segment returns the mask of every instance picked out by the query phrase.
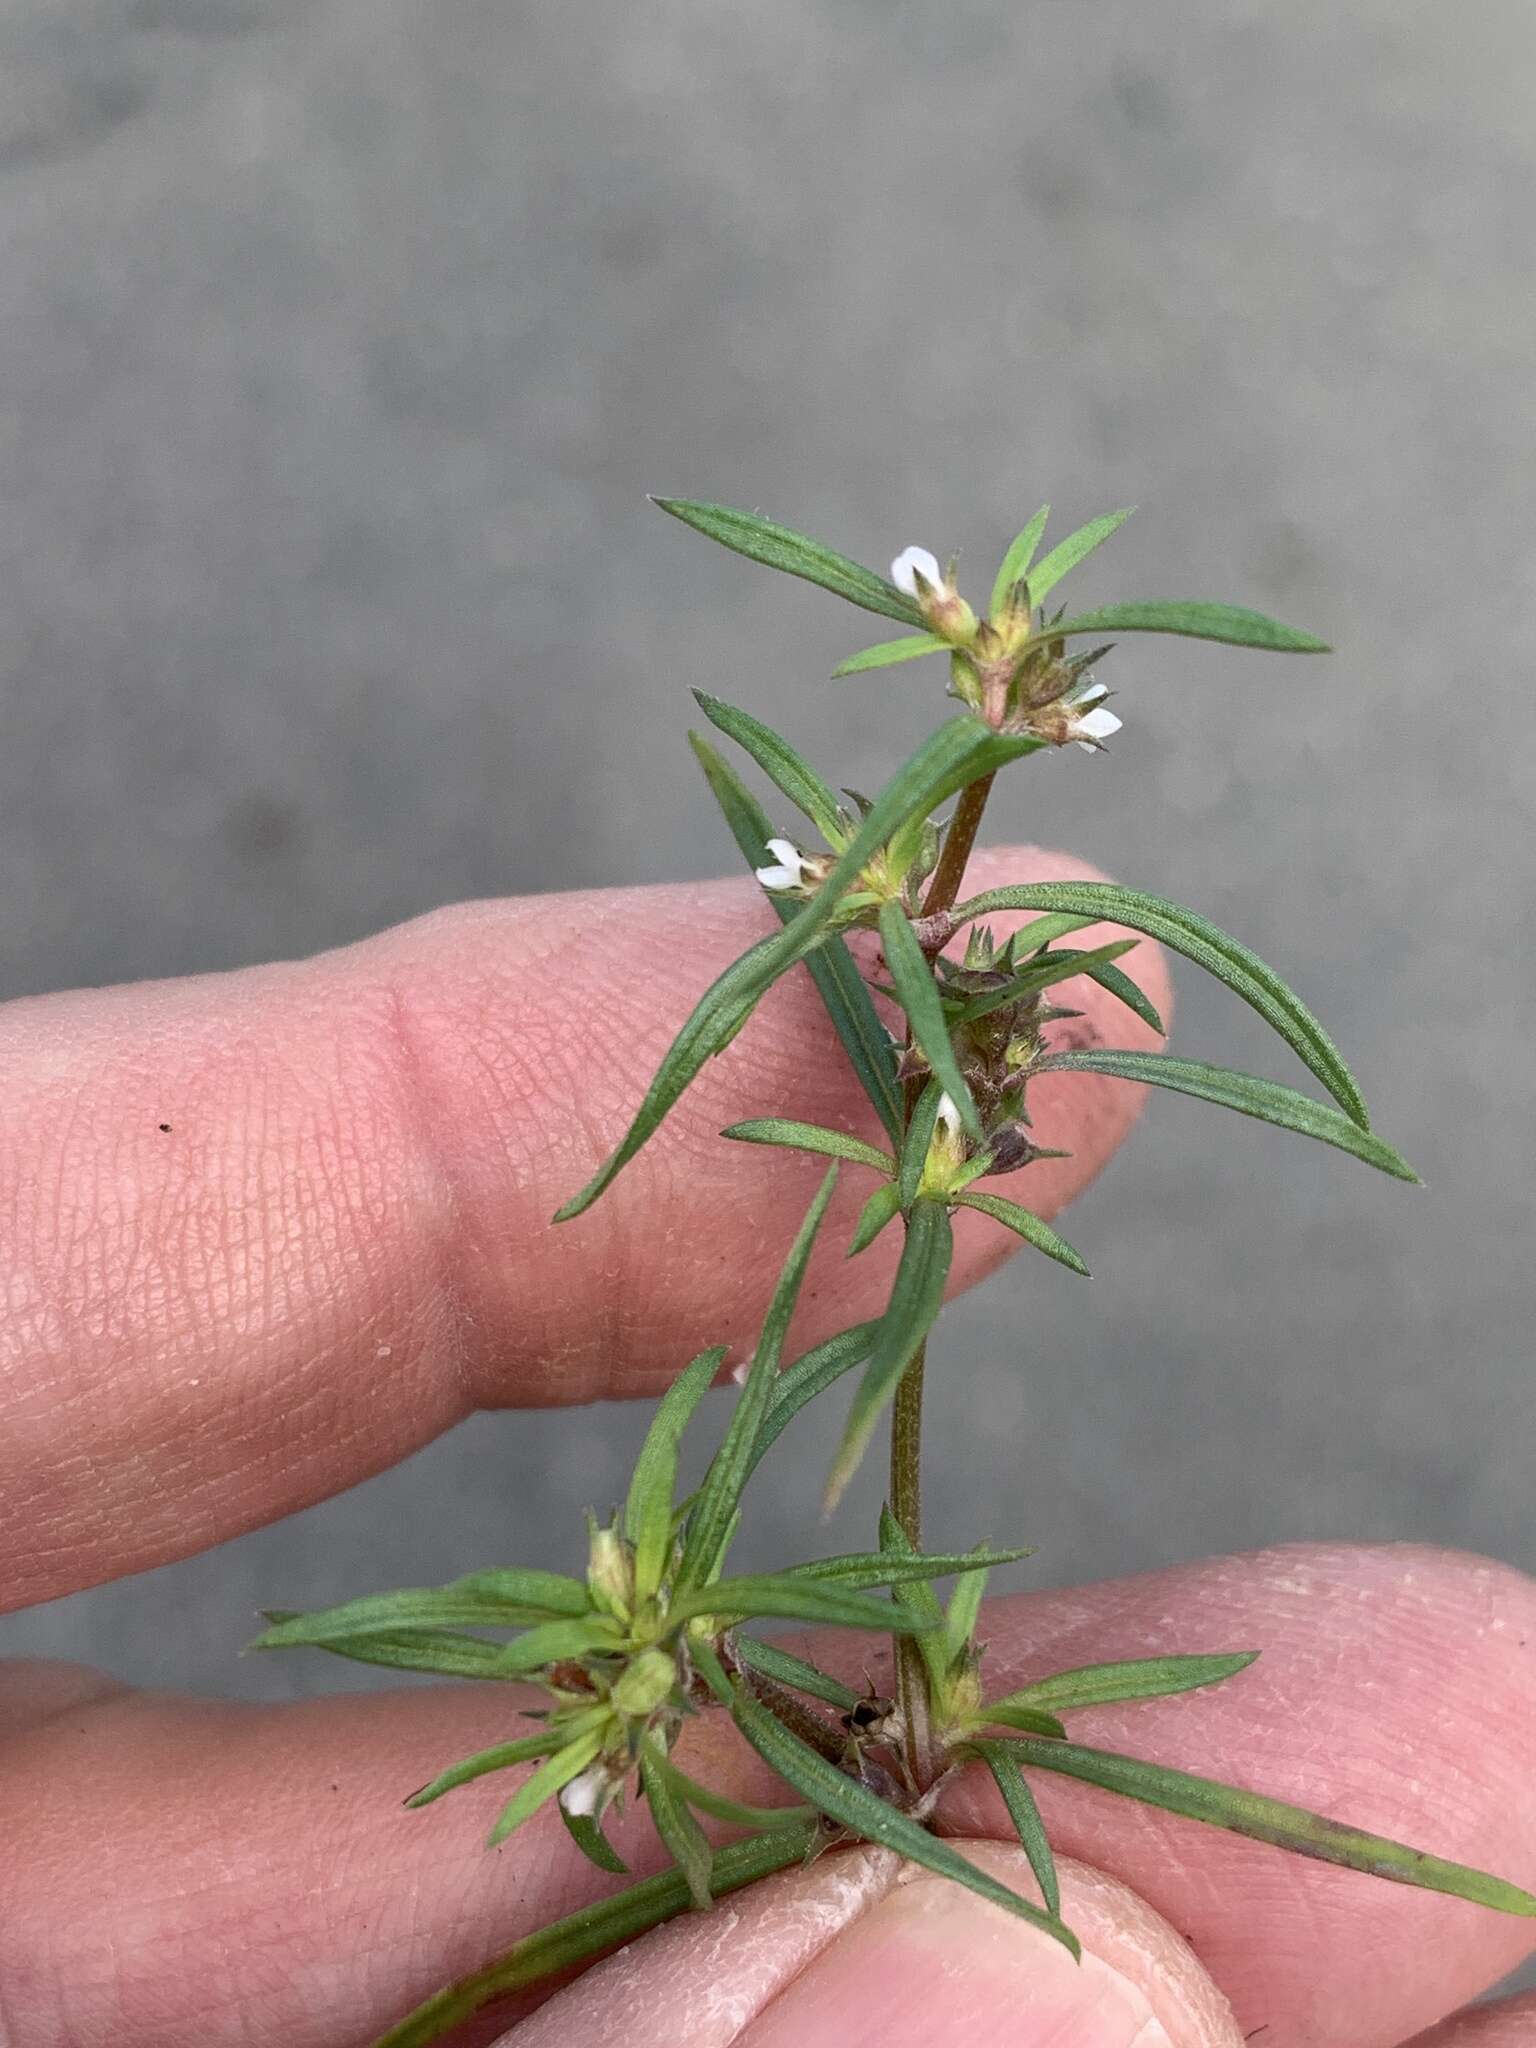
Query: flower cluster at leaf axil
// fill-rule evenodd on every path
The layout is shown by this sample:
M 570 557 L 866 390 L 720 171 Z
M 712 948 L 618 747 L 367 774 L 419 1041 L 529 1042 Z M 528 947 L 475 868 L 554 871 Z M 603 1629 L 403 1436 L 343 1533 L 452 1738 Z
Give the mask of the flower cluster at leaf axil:
M 370 1596 L 316 1614 L 272 1613 L 261 1648 L 313 1646 L 369 1664 L 518 1684 L 504 1742 L 452 1766 L 405 1802 L 417 1808 L 487 1774 L 522 1767 L 491 1835 L 495 1842 L 553 1809 L 581 1851 L 608 1874 L 626 1871 L 609 1829 L 626 1801 L 642 1801 L 669 1868 L 544 1930 L 402 2019 L 377 2048 L 420 2048 L 499 1996 L 591 1958 L 672 1915 L 852 1840 L 879 1843 L 1044 1929 L 1075 1953 L 1030 1774 L 1058 1773 L 1262 1842 L 1530 1916 L 1536 1899 L 1501 1880 L 1248 1791 L 1073 1741 L 1063 1718 L 1080 1708 L 1180 1692 L 1237 1678 L 1255 1650 L 1172 1652 L 1049 1674 L 990 1697 L 981 1604 L 989 1570 L 1028 1555 L 1024 1549 L 924 1550 L 918 1437 L 928 1344 L 945 1295 L 957 1211 L 978 1210 L 1075 1275 L 1087 1267 L 1044 1216 L 1014 1200 L 1012 1177 L 1059 1152 L 1038 1140 L 1029 1094 L 1039 1076 L 1106 1075 L 1165 1089 L 1313 1138 L 1406 1182 L 1415 1175 L 1372 1126 L 1356 1081 L 1315 1015 L 1272 969 L 1200 913 L 1103 881 L 1023 881 L 965 896 L 965 871 L 994 777 L 1018 761 L 1076 743 L 1097 753 L 1121 725 L 1095 672 L 1116 638 L 1148 632 L 1280 652 L 1318 653 L 1322 642 L 1247 609 L 1199 600 L 1150 600 L 1047 613 L 1054 586 L 1125 522 L 1125 511 L 1090 521 L 1042 556 L 1043 508 L 1007 549 L 982 617 L 931 553 L 906 547 L 884 578 L 804 535 L 728 506 L 660 499 L 661 509 L 741 555 L 814 584 L 907 630 L 842 662 L 839 679 L 942 654 L 955 710 L 873 797 L 835 789 L 783 736 L 748 712 L 696 692 L 708 724 L 740 748 L 804 825 L 771 815 L 711 739 L 692 733 L 693 752 L 778 925 L 714 980 L 677 1035 L 619 1143 L 555 1220 L 579 1218 L 647 1142 L 708 1060 L 726 1050 L 773 984 L 802 969 L 814 984 L 869 1108 L 867 1137 L 771 1106 L 722 1134 L 740 1144 L 799 1150 L 831 1161 L 787 1258 L 718 1448 L 697 1488 L 679 1488 L 682 1437 L 727 1354 L 708 1350 L 683 1369 L 656 1411 L 621 1510 L 590 1523 L 585 1577 L 523 1567 L 480 1571 L 444 1587 Z M 835 1505 L 884 1415 L 891 1415 L 890 1489 L 871 1547 L 750 1575 L 726 1569 L 757 1469 L 803 1409 L 858 1373 L 826 1481 Z M 1146 1046 L 1164 1027 L 1124 957 L 1149 938 L 1213 976 L 1258 1014 L 1319 1085 L 1325 1097 Z M 786 1360 L 789 1324 L 841 1173 L 863 1184 L 849 1257 L 901 1226 L 889 1294 L 880 1313 Z M 941 1789 L 971 1767 L 989 1773 L 1035 1877 L 1030 1899 L 970 1861 L 931 1827 Z M 691 1724 L 722 1711 L 784 1789 L 782 1803 L 747 1807 L 684 1767 Z M 892 1639 L 889 1686 L 859 1685 L 762 1633 L 781 1622 L 860 1630 Z M 1085 989 L 1135 1026 L 1136 1045 L 1064 1042 L 1056 1027 L 1078 1017 Z

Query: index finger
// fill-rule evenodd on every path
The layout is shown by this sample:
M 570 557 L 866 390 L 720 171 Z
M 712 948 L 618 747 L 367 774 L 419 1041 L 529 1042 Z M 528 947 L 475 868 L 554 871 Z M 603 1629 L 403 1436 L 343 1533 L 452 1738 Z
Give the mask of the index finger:
M 558 1230 L 548 1220 L 622 1132 L 654 1067 L 705 985 L 772 923 L 762 897 L 746 882 L 567 895 L 457 907 L 312 961 L 168 983 L 27 1000 L 0 1011 L 0 1263 L 8 1309 L 0 1333 L 0 1612 L 172 1559 L 307 1505 L 390 1465 L 479 1407 L 574 1402 L 655 1390 L 706 1345 L 749 1341 L 817 1173 L 801 1159 L 719 1143 L 723 1124 L 770 1111 L 868 1131 L 857 1088 L 806 976 L 788 976 L 595 1210 Z M 1135 1116 L 1141 1092 L 1118 1081 L 1047 1076 L 1038 1092 L 1041 1140 L 1074 1153 L 1030 1170 L 1030 1204 L 1051 1214 L 1092 1178 Z M 851 1172 L 809 1278 L 794 1341 L 805 1344 L 876 1311 L 888 1292 L 894 1245 L 840 1263 L 861 1190 Z M 970 1284 L 1003 1257 L 1005 1232 L 970 1213 L 957 1233 L 955 1285 Z M 977 864 L 998 878 L 1092 873 L 1060 857 L 1014 853 Z M 1110 999 L 1093 983 L 1068 986 L 1088 1030 L 1108 1033 Z M 1154 1004 L 1167 1000 L 1161 965 L 1150 945 L 1134 956 Z M 1147 1043 L 1146 1028 L 1117 1010 L 1119 1042 Z

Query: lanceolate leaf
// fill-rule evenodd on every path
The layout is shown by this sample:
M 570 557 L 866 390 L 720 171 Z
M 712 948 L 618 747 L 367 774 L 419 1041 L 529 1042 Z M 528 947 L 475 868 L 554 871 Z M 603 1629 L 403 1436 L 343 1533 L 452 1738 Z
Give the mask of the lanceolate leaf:
M 308 1613 L 289 1613 L 250 1645 L 254 1650 L 304 1646 L 331 1647 L 372 1636 L 391 1637 L 403 1632 L 440 1627 L 520 1627 L 542 1622 L 554 1615 L 578 1617 L 589 1609 L 587 1590 L 580 1582 L 554 1573 L 480 1573 L 442 1588 L 414 1589 L 363 1597 L 332 1608 Z
M 593 1652 L 617 1649 L 619 1638 L 615 1624 L 606 1617 L 592 1617 L 541 1624 L 501 1648 L 499 1661 L 502 1674 L 508 1676 L 522 1675 L 541 1670 L 549 1664 L 582 1658 Z
M 903 1140 L 898 1177 L 898 1190 L 901 1206 L 909 1210 L 916 1203 L 936 1125 L 943 1089 L 939 1078 L 934 1078 L 925 1087 L 914 1109 Z
M 997 572 L 990 600 L 990 612 L 995 617 L 1000 614 L 1014 585 L 1026 574 L 1048 519 L 1050 507 L 1045 504 L 1034 516 L 1010 546 Z
M 1279 1034 L 1360 1128 L 1370 1127 L 1364 1101 L 1349 1069 L 1317 1018 L 1277 974 L 1233 937 L 1194 912 L 1160 898 L 1113 884 L 1069 881 L 990 890 L 960 906 L 956 916 L 968 921 L 1006 908 L 1074 913 L 1121 924 L 1156 939 L 1213 975 L 1250 1006 Z
M 696 1588 L 674 1600 L 669 1613 L 673 1620 L 705 1614 L 726 1619 L 800 1619 L 810 1624 L 882 1630 L 888 1633 L 912 1633 L 915 1625 L 885 1600 L 868 1593 L 789 1574 L 719 1580 L 706 1587 Z
M 1030 1790 L 1006 1744 L 982 1739 L 970 1743 L 989 1768 L 1040 1888 L 1045 1907 L 1054 1918 L 1060 1915 L 1060 1890 L 1054 1860 L 1039 1809 Z
M 585 1905 L 575 1913 L 527 1937 L 490 1964 L 435 1994 L 403 2019 L 375 2044 L 375 2048 L 427 2048 L 491 2003 L 620 1947 L 682 1911 L 690 1902 L 688 1881 L 680 1870 L 671 1869 L 611 1897 Z M 816 1825 L 776 1829 L 717 1850 L 710 1861 L 709 1889 L 716 1899 L 804 1860 L 818 1839 Z
M 1083 972 L 1118 1000 L 1159 1036 L 1166 1036 L 1166 1028 L 1160 1015 L 1135 980 L 1110 960 L 1085 965 Z
M 1098 1073 L 1173 1089 L 1328 1143 L 1397 1178 L 1415 1183 L 1419 1178 L 1392 1147 L 1339 1112 L 1282 1085 L 1234 1071 L 1156 1053 L 1085 1049 L 1050 1055 L 1039 1063 L 1036 1071 L 1069 1071 Z
M 602 1742 L 601 1734 L 595 1731 L 569 1742 L 540 1766 L 523 1784 L 503 1809 L 488 1838 L 488 1846 L 495 1847 L 523 1824 L 596 1758 Z
M 599 1822 L 591 1815 L 571 1814 L 562 1804 L 558 1810 L 568 1833 L 586 1859 L 609 1874 L 628 1875 L 629 1868 L 608 1840 Z
M 954 1243 L 947 1210 L 938 1204 L 919 1200 L 908 1219 L 906 1241 L 873 1356 L 855 1397 L 826 1491 L 829 1511 L 840 1497 L 859 1462 L 880 1414 L 929 1332 L 941 1308 Z
M 892 1589 L 897 1603 L 906 1608 L 918 1623 L 917 1647 L 927 1674 L 932 1701 L 943 1701 L 948 1681 L 948 1653 L 945 1638 L 943 1609 L 931 1580 L 925 1577 L 898 1580 Z M 910 1560 L 917 1555 L 905 1531 L 888 1506 L 882 1506 L 879 1522 L 879 1534 L 882 1550 L 901 1562 Z
M 669 1388 L 655 1414 L 635 1464 L 625 1511 L 625 1533 L 635 1548 L 634 1567 L 637 1599 L 642 1602 L 654 1596 L 661 1582 L 672 1544 L 673 1508 L 681 1436 L 719 1370 L 728 1349 L 722 1346 L 698 1355 Z
M 943 1090 L 948 1093 L 969 1133 L 979 1141 L 983 1131 L 971 1092 L 950 1040 L 948 1025 L 931 969 L 906 914 L 899 904 L 888 902 L 879 911 L 879 930 L 887 966 L 913 1035 Z
M 745 1121 L 722 1130 L 721 1137 L 743 1142 L 796 1149 L 846 1160 L 871 1167 L 888 1175 L 894 1174 L 897 1164 L 892 1156 L 847 1133 L 825 1127 L 779 1118 L 765 1118 Z
M 1063 1738 L 1067 1731 L 1058 1717 L 1042 1709 L 1014 1705 L 1004 1700 L 977 1710 L 972 1726 L 1000 1725 L 1036 1736 Z
M 975 1568 L 962 1575 L 950 1601 L 945 1616 L 945 1647 L 952 1664 L 967 1649 L 975 1632 L 988 1575 L 987 1568 Z
M 1105 945 L 1090 952 L 1070 951 L 1052 951 L 1041 954 L 1004 987 L 986 991 L 973 997 L 965 1003 L 959 1014 L 962 1021 L 972 1021 L 1078 975 L 1090 973 L 1098 966 L 1115 960 L 1134 948 L 1138 941 L 1126 940 Z
M 1036 566 L 1027 579 L 1032 605 L 1040 605 L 1058 582 L 1099 545 L 1113 534 L 1131 515 L 1134 508 L 1125 508 L 1096 518 L 1089 522 L 1058 544 Z
M 756 1807 L 732 1800 L 685 1774 L 670 1758 L 662 1759 L 659 1750 L 652 1750 L 649 1760 L 651 1767 L 663 1775 L 679 1797 L 699 1812 L 728 1825 L 759 1830 L 800 1826 L 815 1817 L 815 1809 L 804 1806 Z
M 876 1188 L 863 1206 L 846 1256 L 853 1257 L 864 1251 L 900 1212 L 902 1204 L 900 1187 L 897 1183 L 887 1182 Z
M 776 936 L 762 941 L 717 978 L 681 1030 L 662 1063 L 624 1139 L 586 1186 L 556 1211 L 555 1221 L 568 1221 L 589 1207 L 648 1139 L 706 1061 L 736 1035 L 767 988 L 819 944 L 864 865 L 904 822 L 920 811 L 924 816 L 965 784 L 1045 744 L 1028 736 L 997 735 L 975 718 L 961 714 L 939 728 L 886 786 L 818 891 Z
M 713 1901 L 710 1885 L 711 1855 L 707 1839 L 665 1771 L 656 1765 L 660 1753 L 653 1740 L 648 1738 L 641 1752 L 640 1777 L 656 1831 L 687 1880 L 691 1902 L 696 1909 L 707 1910 Z
M 1260 1655 L 1257 1651 L 1219 1655 L 1194 1655 L 1155 1657 L 1082 1667 L 1057 1673 L 990 1704 L 982 1711 L 990 1715 L 997 1707 L 1030 1707 L 1058 1713 L 1095 1705 L 1169 1695 L 1219 1683 L 1247 1668 Z
M 791 1247 L 761 1329 L 753 1363 L 722 1442 L 699 1493 L 689 1525 L 677 1580 L 677 1592 L 707 1583 L 719 1568 L 743 1487 L 756 1461 L 755 1452 L 762 1425 L 773 1397 L 783 1343 L 791 1319 L 814 1241 L 835 1187 L 838 1169 L 834 1162 L 827 1173 Z
M 1079 1254 L 1040 1217 L 1005 1198 L 968 1188 L 952 1196 L 954 1203 L 987 1214 L 1016 1232 L 1024 1240 L 1076 1273 L 1087 1277 L 1089 1271 Z
M 1044 1930 L 1078 1956 L 1079 1944 L 1057 1916 L 1042 1912 L 960 1855 L 952 1846 L 894 1808 L 815 1751 L 753 1701 L 738 1694 L 733 1713 L 748 1742 L 776 1772 L 820 1810 L 861 1838 L 891 1849 L 913 1863 L 952 1880 Z
M 780 1646 L 738 1634 L 733 1640 L 737 1661 L 778 1682 L 848 1712 L 858 1703 L 859 1695 L 839 1680 L 783 1650 Z
M 804 961 L 856 1074 L 891 1137 L 898 1142 L 902 1131 L 902 1101 L 896 1077 L 896 1054 L 891 1038 L 875 1009 L 867 987 L 843 939 L 832 935 Z M 730 764 L 699 734 L 690 732 L 689 741 L 748 866 L 755 869 L 769 861 L 767 841 L 774 831 L 770 820 Z M 781 921 L 788 924 L 800 906 L 776 896 L 770 900 Z
M 888 1551 L 859 1553 L 816 1560 L 789 1568 L 785 1576 L 833 1581 L 848 1587 L 876 1587 L 916 1579 L 930 1580 L 957 1574 L 981 1574 L 990 1567 L 1017 1561 L 1033 1554 L 1031 1546 L 1002 1550 L 982 1548 L 966 1553 L 911 1553 L 900 1557 Z
M 872 646 L 840 663 L 832 673 L 834 679 L 908 661 L 930 653 L 944 651 L 949 644 L 935 634 L 925 632 Z
M 782 793 L 816 825 L 831 846 L 837 846 L 845 831 L 834 792 L 782 737 L 757 718 L 700 690 L 694 690 L 695 699 L 711 722 L 741 745 Z
M 864 1362 L 871 1355 L 880 1329 L 879 1319 L 873 1319 L 845 1330 L 807 1353 L 784 1370 L 774 1391 L 749 1464 L 749 1475 L 795 1415 L 842 1376 Z
M 380 1667 L 423 1672 L 445 1677 L 500 1680 L 506 1676 L 500 1661 L 505 1645 L 480 1637 L 442 1630 L 423 1629 L 383 1635 L 371 1635 L 312 1646 L 347 1659 Z M 301 1618 L 294 1610 L 268 1610 L 264 1616 L 271 1624 Z
M 404 1801 L 405 1806 L 413 1809 L 426 1806 L 457 1787 L 499 1770 L 541 1757 L 562 1747 L 569 1738 L 569 1729 L 553 1730 L 546 1727 L 528 1736 L 494 1746 L 450 1767 Z M 590 1718 L 594 1728 L 603 1715 L 600 1708 Z
M 1009 1745 L 1020 1762 L 1055 1771 L 1137 1800 L 1284 1849 L 1380 1877 L 1448 1894 L 1518 1916 L 1536 1917 L 1536 1897 L 1503 1880 L 1269 1798 L 1135 1758 L 1064 1743 L 1025 1737 L 1011 1740 Z
M 916 627 L 923 623 L 918 607 L 884 578 L 806 536 L 747 511 L 705 502 L 653 497 L 653 504 L 732 550 L 769 567 L 806 579 L 862 608 Z
M 1139 632 L 1172 634 L 1279 652 L 1322 653 L 1330 651 L 1326 641 L 1245 608 L 1203 601 L 1183 600 L 1148 600 L 1113 605 L 1055 623 L 1046 628 L 1042 636 L 1051 639 L 1085 634 Z

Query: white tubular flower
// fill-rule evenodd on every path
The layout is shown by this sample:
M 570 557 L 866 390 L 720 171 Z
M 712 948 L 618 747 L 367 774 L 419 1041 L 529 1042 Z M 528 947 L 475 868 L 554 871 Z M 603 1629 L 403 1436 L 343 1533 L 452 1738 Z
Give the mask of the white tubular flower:
M 774 838 L 766 842 L 767 851 L 774 855 L 776 864 L 755 868 L 755 877 L 765 889 L 772 891 L 786 891 L 799 888 L 804 880 L 805 860 L 793 843 L 784 838 Z
M 960 1114 L 956 1105 L 948 1092 L 943 1092 L 940 1098 L 936 1114 L 936 1124 L 943 1126 L 952 1138 L 959 1133 L 961 1123 Z
M 930 587 L 938 589 L 943 586 L 943 575 L 936 557 L 929 551 L 919 546 L 909 546 L 891 562 L 890 579 L 899 590 L 916 599 L 919 595 L 917 577 L 919 573 Z
M 565 1813 L 573 1817 L 592 1817 L 597 1814 L 608 1793 L 609 1785 L 608 1773 L 603 1765 L 594 1763 L 566 1784 L 559 1793 L 559 1802 Z

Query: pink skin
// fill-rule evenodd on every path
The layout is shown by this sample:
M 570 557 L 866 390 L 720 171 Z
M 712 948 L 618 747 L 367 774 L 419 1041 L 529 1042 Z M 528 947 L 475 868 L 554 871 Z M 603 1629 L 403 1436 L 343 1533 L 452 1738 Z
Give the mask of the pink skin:
M 801 976 L 786 985 L 592 1215 L 556 1232 L 546 1219 L 613 1141 L 695 990 L 769 922 L 750 886 L 735 884 L 465 907 L 302 966 L 21 1003 L 0 1014 L 0 1263 L 9 1293 L 0 1335 L 0 1606 L 19 1606 L 186 1554 L 356 1482 L 480 1407 L 652 1391 L 705 1342 L 747 1338 L 816 1166 L 720 1145 L 721 1124 L 772 1108 L 868 1131 Z M 0 2041 L 8 2048 L 358 2048 L 426 1991 L 605 1887 L 546 1816 L 492 1857 L 478 1843 L 504 1783 L 404 1816 L 397 1800 L 447 1760 L 506 1733 L 510 1702 L 492 1688 L 443 1688 L 266 1709 L 132 1693 L 73 1667 L 0 1664 Z M 1262 2026 L 1265 2048 L 1508 2048 L 1536 2042 L 1532 2000 L 1436 2024 L 1525 1953 L 1532 1925 L 1293 1859 L 1052 1780 L 1039 1785 L 1091 1960 L 1080 1972 L 1001 1914 L 859 1850 L 837 1852 L 704 1920 L 660 1930 L 542 2006 L 505 2009 L 462 2039 L 620 2048 L 926 2043 L 1221 2044 Z M 1513 1571 L 1450 1554 L 1302 1547 L 996 1605 L 986 1626 L 999 1676 L 1158 1648 L 1264 1648 L 1262 1663 L 1217 1693 L 1082 1716 L 1082 1733 L 1322 1807 L 1529 1883 L 1536 1874 L 1536 1734 L 1529 1706 L 1536 1593 Z M 1030 1200 L 1052 1213 L 1093 1177 L 1136 1115 L 1135 1089 L 1064 1079 L 1041 1091 L 1042 1142 L 1070 1144 L 1073 1160 L 1030 1169 Z M 877 1306 L 895 1245 L 844 1266 L 839 1246 L 863 1193 L 853 1172 L 795 1338 L 802 1344 Z M 958 1836 L 995 1835 L 1002 1819 L 985 1786 L 962 1782 L 943 1815 Z M 1008 1249 L 996 1225 L 964 1217 L 956 1284 L 979 1279 Z M 718 1727 L 694 1738 L 718 1776 L 762 1797 L 761 1774 Z M 978 863 L 978 881 L 1093 872 L 1056 857 L 1013 854 Z M 1130 1016 L 1072 988 L 1097 1034 L 1147 1044 Z M 1130 961 L 1161 1008 L 1168 996 L 1161 962 L 1148 946 Z M 565 957 L 575 927 L 601 931 L 599 962 Z M 624 1830 L 638 1868 L 655 1861 L 634 1814 Z M 666 1215 L 665 1269 L 642 1239 Z M 822 1646 L 855 1669 L 868 1644 Z

